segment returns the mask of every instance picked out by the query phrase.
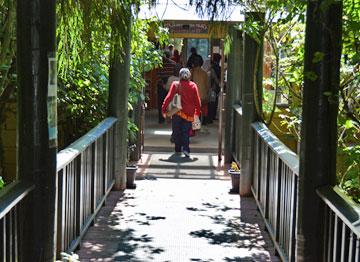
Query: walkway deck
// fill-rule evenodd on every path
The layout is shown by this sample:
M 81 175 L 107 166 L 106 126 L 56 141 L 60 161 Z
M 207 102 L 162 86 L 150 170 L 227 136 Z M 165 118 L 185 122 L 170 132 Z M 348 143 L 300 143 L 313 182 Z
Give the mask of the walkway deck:
M 277 257 L 272 256 L 273 250 L 272 244 L 264 228 L 260 215 L 252 198 L 241 198 L 237 195 L 229 195 L 230 181 L 216 170 L 215 165 L 210 163 L 215 156 L 200 154 L 193 155 L 193 161 L 187 161 L 181 157 L 168 154 L 149 154 L 144 156 L 144 160 L 142 180 L 136 181 L 137 189 L 123 192 L 112 192 L 105 206 L 100 212 L 95 222 L 95 226 L 90 228 L 84 239 L 78 252 L 81 261 L 155 261 L 159 262 L 188 261 L 280 261 Z
M 173 152 L 173 146 L 169 140 L 171 132 L 171 122 L 168 118 L 164 124 L 158 124 L 157 115 L 157 110 L 150 110 L 146 112 L 145 116 L 144 143 L 145 151 L 166 152 Z M 218 122 L 216 119 L 213 124 L 202 126 L 201 130 L 197 132 L 196 136 L 191 137 L 191 148 L 192 152 L 203 153 L 216 153 L 218 150 L 218 142 L 217 138 L 218 126 Z

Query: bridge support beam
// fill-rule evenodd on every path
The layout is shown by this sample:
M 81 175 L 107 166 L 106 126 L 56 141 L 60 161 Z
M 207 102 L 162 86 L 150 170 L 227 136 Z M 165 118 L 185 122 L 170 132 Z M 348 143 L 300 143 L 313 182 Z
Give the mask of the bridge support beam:
M 241 124 L 241 136 L 240 141 L 241 147 L 240 152 L 240 166 L 241 170 L 240 195 L 243 196 L 247 196 L 251 194 L 253 146 L 253 134 L 251 124 L 259 119 L 259 116 L 256 107 L 261 111 L 262 85 L 262 70 L 263 48 L 263 44 L 262 39 L 258 42 L 249 35 L 245 33 L 244 37 L 243 50 L 243 72 L 241 101 L 243 114 Z M 248 19 L 262 22 L 264 18 L 264 13 L 250 13 L 246 13 L 245 19 Z
M 239 105 L 241 97 L 240 94 L 241 93 L 242 69 L 241 65 L 242 63 L 242 44 L 243 40 L 242 35 L 242 31 L 234 27 L 231 27 L 230 32 L 232 40 L 228 62 L 228 69 L 227 80 L 228 78 L 227 86 L 225 110 L 225 126 L 224 147 L 224 151 L 225 163 L 230 163 L 232 160 L 232 153 L 234 150 L 234 111 L 233 106 L 235 103 Z
M 36 186 L 20 211 L 20 226 L 21 252 L 19 261 L 55 261 L 55 245 L 56 233 L 55 229 L 56 205 L 56 158 L 57 148 L 56 127 L 57 123 L 56 116 L 56 97 L 51 95 L 56 91 L 56 66 L 54 58 L 56 45 L 55 0 L 17 0 L 17 49 L 18 107 L 17 129 L 18 133 L 18 179 L 31 182 Z
M 303 107 L 301 131 L 300 163 L 298 199 L 297 242 L 296 253 L 296 261 L 323 261 L 323 244 L 324 206 L 315 191 L 318 187 L 325 185 L 335 185 L 336 175 L 337 116 L 338 108 L 339 75 L 341 50 L 342 18 L 342 1 L 334 1 L 329 5 L 323 4 L 326 0 L 308 0 L 307 13 L 305 47 Z
M 115 181 L 114 190 L 122 190 L 126 188 L 126 169 L 128 145 L 127 143 L 128 131 L 128 96 L 130 73 L 130 61 L 131 39 L 131 17 L 130 10 L 126 10 L 123 12 L 129 12 L 127 26 L 122 45 L 121 47 L 119 43 L 120 39 L 115 39 L 119 32 L 117 32 L 118 28 L 112 28 L 114 37 L 113 42 L 114 46 L 111 61 L 109 76 L 109 116 L 117 117 L 118 121 L 115 130 L 115 156 L 114 165 Z

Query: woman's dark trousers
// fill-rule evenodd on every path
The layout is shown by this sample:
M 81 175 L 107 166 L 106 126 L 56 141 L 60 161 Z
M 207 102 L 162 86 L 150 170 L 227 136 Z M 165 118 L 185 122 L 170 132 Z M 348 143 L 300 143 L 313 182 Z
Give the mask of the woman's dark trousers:
M 174 115 L 172 118 L 173 136 L 175 144 L 175 152 L 181 152 L 182 150 L 187 152 L 190 153 L 189 142 L 189 131 L 192 126 L 192 123 L 184 119 L 177 115 Z

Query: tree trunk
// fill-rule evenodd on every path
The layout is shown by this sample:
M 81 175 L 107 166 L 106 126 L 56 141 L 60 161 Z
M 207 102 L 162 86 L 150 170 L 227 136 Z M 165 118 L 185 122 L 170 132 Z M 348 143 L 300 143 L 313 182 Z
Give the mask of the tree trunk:
M 35 184 L 35 188 L 29 196 L 21 211 L 20 220 L 20 231 L 23 235 L 20 249 L 22 252 L 20 261 L 55 261 L 55 243 L 56 235 L 55 228 L 56 206 L 56 156 L 57 148 L 49 143 L 49 129 L 47 108 L 49 72 L 48 67 L 48 56 L 54 56 L 56 42 L 55 34 L 56 30 L 55 17 L 55 0 L 17 0 L 17 65 L 18 87 L 18 179 L 29 181 Z
M 122 190 L 126 188 L 126 172 L 127 154 L 128 146 L 127 142 L 128 132 L 128 96 L 130 72 L 130 60 L 131 38 L 131 15 L 129 14 L 126 28 L 122 47 L 115 42 L 113 43 L 114 47 L 109 75 L 109 115 L 117 118 L 118 120 L 115 130 L 115 181 L 114 190 Z M 114 25 L 112 29 L 115 35 L 120 34 L 115 30 L 120 30 Z
M 263 56 L 262 39 L 258 42 L 246 33 L 244 37 L 243 54 L 244 55 L 243 62 L 242 96 L 242 108 L 243 112 L 241 124 L 241 142 L 240 165 L 242 176 L 241 175 L 240 191 L 240 195 L 247 196 L 251 194 L 251 190 L 253 153 L 253 132 L 251 126 L 253 122 L 261 118 L 257 112 L 256 107 L 261 107 L 262 92 L 258 90 L 262 90 L 262 58 Z M 247 13 L 245 19 L 251 17 L 261 22 L 264 18 L 264 13 Z
M 324 204 L 317 195 L 315 191 L 318 187 L 325 185 L 335 185 L 336 176 L 337 117 L 338 107 L 339 78 L 341 45 L 342 1 L 333 1 L 330 6 L 322 5 L 326 0 L 313 1 L 309 0 L 307 9 L 304 72 L 303 110 L 302 114 L 299 181 L 297 235 L 296 261 L 323 261 L 324 209 Z
M 232 38 L 231 49 L 230 49 L 228 69 L 228 77 L 226 97 L 225 120 L 224 152 L 225 158 L 225 163 L 230 163 L 232 159 L 232 153 L 234 149 L 234 111 L 233 106 L 235 103 L 239 103 L 239 97 L 238 95 L 240 91 L 242 78 L 241 77 L 242 50 L 242 32 L 237 29 L 233 28 L 231 30 Z

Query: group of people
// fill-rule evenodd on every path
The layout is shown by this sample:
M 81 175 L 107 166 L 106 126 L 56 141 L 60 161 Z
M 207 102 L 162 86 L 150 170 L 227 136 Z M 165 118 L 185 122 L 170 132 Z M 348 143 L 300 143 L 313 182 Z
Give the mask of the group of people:
M 173 128 L 172 140 L 175 144 L 175 153 L 178 154 L 184 153 L 185 157 L 190 157 L 189 138 L 192 131 L 192 123 L 195 117 L 199 117 L 202 121 L 203 126 L 211 122 L 215 119 L 217 110 L 218 99 L 218 95 L 220 91 L 220 65 L 221 55 L 217 54 L 213 54 L 210 66 L 207 71 L 203 69 L 204 60 L 197 52 L 196 48 L 191 47 L 191 54 L 186 63 L 186 67 L 182 67 L 180 60 L 180 53 L 170 45 L 167 50 L 164 51 L 165 55 L 163 58 L 163 66 L 158 72 L 158 76 L 159 80 L 157 89 L 158 95 L 159 123 L 165 122 L 167 108 L 176 93 L 180 93 L 181 99 L 182 109 L 172 116 L 172 130 Z

